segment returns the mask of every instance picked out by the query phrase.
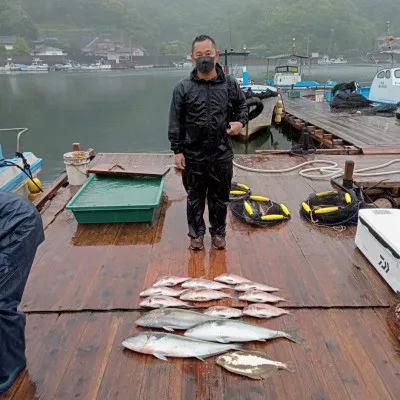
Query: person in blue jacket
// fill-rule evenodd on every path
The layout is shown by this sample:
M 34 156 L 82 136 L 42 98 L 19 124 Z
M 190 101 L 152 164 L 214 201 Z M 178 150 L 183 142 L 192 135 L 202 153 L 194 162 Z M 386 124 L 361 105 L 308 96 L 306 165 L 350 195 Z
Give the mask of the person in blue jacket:
M 0 190 L 0 393 L 9 389 L 13 384 L 20 373 L 26 367 L 25 344 L 25 333 L 26 317 L 24 313 L 18 311 L 17 308 L 20 303 L 38 246 L 44 241 L 44 234 L 41 216 L 30 201 L 15 194 Z

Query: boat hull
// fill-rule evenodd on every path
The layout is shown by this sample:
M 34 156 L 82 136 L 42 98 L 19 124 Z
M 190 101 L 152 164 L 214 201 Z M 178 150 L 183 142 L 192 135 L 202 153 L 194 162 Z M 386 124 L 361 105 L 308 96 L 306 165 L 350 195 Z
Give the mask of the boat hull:
M 23 173 L 20 169 L 14 166 L 8 166 L 4 167 L 0 167 L 0 190 L 3 190 L 16 193 L 24 197 L 28 197 L 30 193 L 27 186 L 29 179 L 27 175 Z M 43 164 L 43 160 L 37 157 L 33 153 L 27 152 L 23 153 L 23 154 L 31 168 L 31 172 L 33 177 L 37 177 L 41 170 Z M 7 159 L 6 161 L 10 161 L 18 165 L 23 169 L 23 162 L 21 158 Z

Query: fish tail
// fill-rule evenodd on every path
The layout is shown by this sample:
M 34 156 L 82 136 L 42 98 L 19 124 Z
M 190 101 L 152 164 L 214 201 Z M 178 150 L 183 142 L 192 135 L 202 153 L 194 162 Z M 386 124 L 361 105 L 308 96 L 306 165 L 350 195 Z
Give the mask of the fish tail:
M 282 369 L 286 370 L 290 372 L 295 372 L 295 365 L 293 361 L 290 361 L 282 363 Z
M 291 329 L 286 332 L 283 332 L 283 337 L 284 337 L 296 343 L 300 343 L 300 337 L 297 329 Z

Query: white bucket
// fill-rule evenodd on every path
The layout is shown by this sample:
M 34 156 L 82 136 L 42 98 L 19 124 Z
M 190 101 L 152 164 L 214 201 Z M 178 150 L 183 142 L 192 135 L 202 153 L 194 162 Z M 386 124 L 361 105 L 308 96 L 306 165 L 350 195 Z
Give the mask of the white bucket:
M 89 167 L 90 161 L 90 157 L 88 152 L 84 151 L 74 151 L 63 154 L 65 155 L 63 156 L 69 183 L 71 185 L 79 186 L 84 184 L 87 178 L 87 172 Z
M 315 90 L 315 101 L 318 102 L 323 102 L 324 100 L 324 91 L 322 90 Z

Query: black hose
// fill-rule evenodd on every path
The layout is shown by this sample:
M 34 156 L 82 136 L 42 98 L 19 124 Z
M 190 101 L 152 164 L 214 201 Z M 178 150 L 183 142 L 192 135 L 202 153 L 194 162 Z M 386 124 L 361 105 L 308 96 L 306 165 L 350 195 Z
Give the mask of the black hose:
M 31 171 L 29 167 L 28 169 L 29 173 L 23 168 L 17 164 L 11 161 L 3 159 L 1 159 L 0 162 L 0 167 L 12 166 L 16 167 L 22 171 L 35 185 L 39 190 L 39 191 L 43 193 L 43 191 L 37 184 L 34 180 Z

